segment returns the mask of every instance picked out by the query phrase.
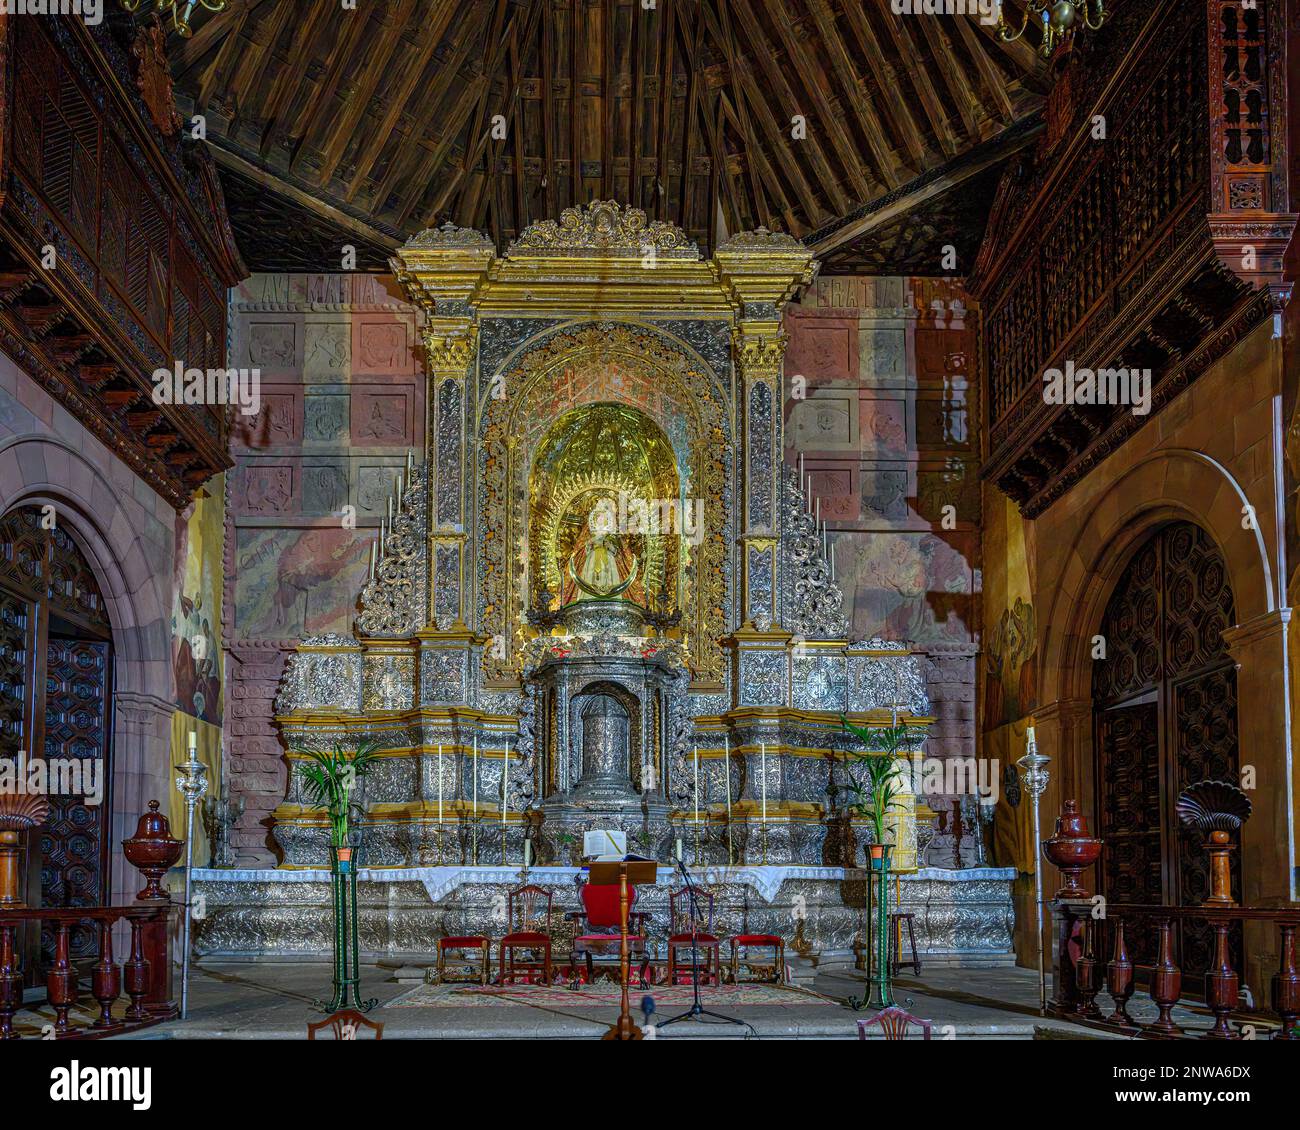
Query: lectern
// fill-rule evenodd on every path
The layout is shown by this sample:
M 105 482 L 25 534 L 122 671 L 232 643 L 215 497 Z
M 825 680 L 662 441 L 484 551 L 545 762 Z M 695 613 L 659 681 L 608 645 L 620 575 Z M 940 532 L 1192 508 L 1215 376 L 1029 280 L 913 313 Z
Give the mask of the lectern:
M 656 882 L 658 866 L 655 861 L 632 859 L 623 861 L 595 862 L 588 865 L 589 882 L 596 885 L 618 884 L 620 911 L 620 964 L 622 988 L 620 1017 L 601 1039 L 607 1040 L 643 1040 L 643 1032 L 632 1020 L 629 1003 L 628 889 L 639 884 L 652 884 Z

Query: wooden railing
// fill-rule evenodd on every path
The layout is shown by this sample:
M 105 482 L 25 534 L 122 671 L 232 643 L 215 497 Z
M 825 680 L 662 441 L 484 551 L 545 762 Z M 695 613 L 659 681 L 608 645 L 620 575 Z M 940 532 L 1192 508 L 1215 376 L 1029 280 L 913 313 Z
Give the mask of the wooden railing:
M 58 1039 L 97 1038 L 142 1028 L 175 1018 L 178 1009 L 171 997 L 171 966 L 170 937 L 174 904 L 163 902 L 122 907 L 26 908 L 0 910 L 0 1040 L 18 1038 L 23 1034 L 15 1029 L 14 1017 L 23 1007 L 23 981 L 18 933 L 26 923 L 49 923 L 54 936 L 54 956 L 46 975 L 47 999 L 54 1012 L 52 1035 Z M 69 1015 L 79 996 L 79 974 L 68 956 L 71 927 L 88 921 L 97 925 L 100 945 L 98 958 L 90 971 L 90 996 L 98 1005 L 98 1016 L 90 1025 L 76 1025 Z M 129 927 L 129 954 L 121 964 L 114 960 L 113 931 L 120 921 Z M 114 1009 L 124 990 L 130 1004 L 115 1017 Z
M 1234 966 L 1233 927 L 1250 923 L 1273 924 L 1279 931 L 1278 969 L 1271 979 L 1268 1004 L 1238 1018 L 1241 1025 L 1260 1019 L 1275 1020 L 1279 1026 L 1272 1039 L 1300 1041 L 1300 978 L 1296 958 L 1296 936 L 1300 926 L 1300 907 L 1271 908 L 1155 905 L 1105 903 L 1105 917 L 1097 917 L 1093 900 L 1055 900 L 1054 905 L 1057 943 L 1053 996 L 1048 1009 L 1055 1016 L 1123 1034 L 1149 1038 L 1243 1038 L 1241 1027 L 1234 1029 L 1228 1018 L 1241 1009 L 1241 978 Z M 1174 924 L 1191 920 L 1208 924 L 1214 935 L 1213 954 L 1204 975 L 1205 1005 L 1213 1016 L 1213 1024 L 1205 1027 L 1175 1022 L 1172 1011 L 1182 998 L 1182 972 L 1175 960 Z M 1146 990 L 1158 1013 L 1154 1019 L 1141 1024 L 1129 1015 L 1129 1003 L 1136 989 L 1135 965 L 1130 950 L 1133 929 L 1140 923 L 1154 927 L 1158 945 Z M 1095 1000 L 1104 987 L 1113 1007 L 1105 1014 Z

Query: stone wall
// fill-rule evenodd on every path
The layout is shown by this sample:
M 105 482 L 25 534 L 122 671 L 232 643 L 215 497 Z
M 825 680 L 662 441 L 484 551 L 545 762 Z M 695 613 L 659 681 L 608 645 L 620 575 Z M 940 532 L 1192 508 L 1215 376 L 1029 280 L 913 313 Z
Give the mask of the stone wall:
M 976 753 L 976 656 L 981 507 L 978 485 L 978 427 L 971 368 L 977 356 L 978 312 L 958 284 L 934 279 L 822 277 L 786 313 L 786 462 L 798 467 L 801 455 L 830 537 L 853 638 L 905 640 L 929 660 L 928 689 L 936 719 L 927 749 L 931 756 L 970 757 Z M 956 862 L 941 841 L 931 852 L 932 862 Z M 962 863 L 974 864 L 972 844 L 966 841 Z M 952 800 L 930 802 L 950 817 Z
M 112 820 L 108 831 L 113 846 L 132 833 L 150 798 L 167 801 L 172 791 L 171 767 L 179 752 L 171 747 L 172 719 L 177 709 L 170 621 L 173 603 L 173 558 L 178 517 L 177 512 L 5 355 L 0 353 L 0 515 L 15 507 L 53 505 L 59 526 L 71 534 L 92 567 L 106 603 L 114 644 Z M 110 882 L 113 903 L 131 902 L 140 885 L 139 876 L 114 849 Z
M 233 839 L 240 864 L 273 863 L 275 856 L 268 838 L 269 815 L 286 793 L 284 745 L 272 721 L 272 702 L 287 652 L 302 638 L 336 631 L 350 635 L 373 541 L 396 475 L 404 469 L 408 451 L 418 460 L 424 444 L 424 381 L 416 366 L 416 317 L 391 279 L 373 275 L 255 275 L 233 292 L 230 313 L 231 365 L 259 367 L 263 376 L 261 413 L 241 420 L 231 444 L 236 467 L 228 474 L 224 622 L 228 686 L 227 752 L 233 794 L 245 798 L 246 810 Z

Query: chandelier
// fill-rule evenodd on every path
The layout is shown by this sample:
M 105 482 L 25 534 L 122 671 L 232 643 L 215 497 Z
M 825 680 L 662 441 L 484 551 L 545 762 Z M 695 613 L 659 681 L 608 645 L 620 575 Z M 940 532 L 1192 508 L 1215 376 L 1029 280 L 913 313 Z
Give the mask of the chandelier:
M 189 21 L 195 9 L 200 7 L 208 12 L 220 12 L 226 8 L 228 0 L 153 0 L 155 13 L 161 16 L 170 13 L 173 30 L 182 37 L 188 38 L 192 33 Z M 147 0 L 120 0 L 122 7 L 129 12 L 136 13 Z
M 1017 31 L 1005 22 L 1002 5 L 999 5 L 997 30 L 999 39 L 1008 42 L 1020 39 L 1032 19 L 1041 25 L 1042 37 L 1039 53 L 1043 58 L 1051 58 L 1061 44 L 1068 44 L 1081 26 L 1093 31 L 1100 29 L 1108 17 L 1103 0 L 1025 0 L 1026 6 L 1021 26 Z

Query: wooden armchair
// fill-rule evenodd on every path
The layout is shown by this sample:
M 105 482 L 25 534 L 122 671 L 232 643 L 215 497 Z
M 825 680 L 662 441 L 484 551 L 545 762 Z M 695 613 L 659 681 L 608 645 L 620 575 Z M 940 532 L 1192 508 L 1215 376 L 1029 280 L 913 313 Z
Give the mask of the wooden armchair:
M 499 947 L 499 984 L 514 984 L 521 972 L 527 983 L 551 984 L 552 975 L 552 947 L 551 932 L 552 892 L 535 885 L 526 885 L 509 892 L 507 906 L 507 933 L 502 937 Z
M 359 1031 L 366 1029 L 372 1031 L 376 1040 L 382 1039 L 384 1024 L 370 1019 L 359 1011 L 348 1009 L 333 1014 L 318 1022 L 307 1024 L 307 1039 L 314 1042 L 317 1038 L 317 1033 L 327 1029 L 332 1033 L 335 1040 L 353 1041 L 357 1039 Z
M 584 910 L 569 913 L 567 917 L 577 923 L 571 958 L 572 973 L 577 976 L 581 961 L 585 960 L 586 980 L 590 984 L 595 978 L 594 958 L 612 956 L 617 964 L 620 960 L 620 890 L 617 884 L 597 885 L 585 882 L 579 891 Z M 630 887 L 628 893 L 628 949 L 630 962 L 639 962 L 639 980 L 641 988 L 648 988 L 647 974 L 649 965 L 645 924 L 648 913 L 634 911 L 637 894 L 636 887 Z
M 669 932 L 667 942 L 667 979 L 669 985 L 690 984 L 697 960 L 703 958 L 699 966 L 701 983 L 721 984 L 720 939 L 713 930 L 714 898 L 712 893 L 696 888 L 696 900 L 703 919 L 697 926 L 698 932 L 694 937 L 694 954 L 693 947 L 690 896 L 687 888 L 683 887 L 669 892 Z M 679 949 L 687 955 L 687 964 L 683 967 L 676 962 Z
M 923 1040 L 930 1041 L 932 1021 L 916 1018 L 897 1005 L 885 1008 L 869 1020 L 858 1020 L 857 1025 L 860 1040 L 868 1040 L 867 1028 L 879 1024 L 884 1040 L 907 1040 L 910 1025 L 914 1023 L 921 1027 Z

